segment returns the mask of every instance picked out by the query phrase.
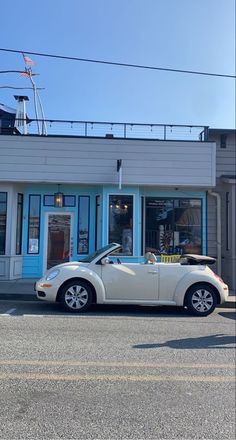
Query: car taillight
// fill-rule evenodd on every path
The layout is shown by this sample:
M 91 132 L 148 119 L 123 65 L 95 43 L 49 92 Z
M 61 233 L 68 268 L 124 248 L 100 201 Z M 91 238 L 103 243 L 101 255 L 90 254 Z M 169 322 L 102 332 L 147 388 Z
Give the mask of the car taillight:
M 219 280 L 218 281 L 224 284 L 225 284 L 222 278 L 215 273 L 213 272 L 215 277 Z

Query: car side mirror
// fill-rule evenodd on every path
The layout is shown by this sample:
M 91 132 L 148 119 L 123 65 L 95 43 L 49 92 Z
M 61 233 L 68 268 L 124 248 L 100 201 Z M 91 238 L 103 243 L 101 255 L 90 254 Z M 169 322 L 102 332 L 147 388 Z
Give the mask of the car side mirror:
M 105 257 L 101 259 L 101 264 L 104 265 L 111 263 L 110 262 L 110 261 L 109 257 Z

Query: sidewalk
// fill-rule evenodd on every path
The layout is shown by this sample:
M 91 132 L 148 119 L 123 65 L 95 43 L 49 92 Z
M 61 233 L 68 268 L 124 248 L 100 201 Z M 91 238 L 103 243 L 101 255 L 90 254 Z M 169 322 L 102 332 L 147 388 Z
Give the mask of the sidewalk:
M 34 283 L 38 280 L 34 279 L 17 279 L 19 280 L 5 281 L 0 281 L 0 300 L 13 300 L 34 301 L 39 301 L 36 296 L 34 289 Z M 226 302 L 218 307 L 225 308 L 236 308 L 236 297 L 235 292 L 231 291 L 230 290 L 230 294 Z
M 12 300 L 37 301 L 36 293 L 34 290 L 34 283 L 38 280 L 34 279 L 17 279 L 19 280 L 4 281 L 0 281 L 0 300 Z

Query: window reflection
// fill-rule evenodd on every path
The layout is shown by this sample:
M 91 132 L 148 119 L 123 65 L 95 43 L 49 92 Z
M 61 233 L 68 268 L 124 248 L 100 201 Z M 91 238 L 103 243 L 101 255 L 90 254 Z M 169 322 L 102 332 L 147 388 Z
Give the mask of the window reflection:
M 40 214 L 41 196 L 39 195 L 30 195 L 29 198 L 29 213 L 28 234 L 28 253 L 33 254 L 38 254 L 39 252 L 39 248 L 40 226 Z
M 58 214 L 50 214 L 48 218 L 48 243 L 47 266 L 47 270 L 54 266 L 58 264 L 64 263 L 69 261 L 70 257 L 70 240 L 71 220 L 71 216 L 64 214 L 56 215 Z
M 200 199 L 168 199 L 150 198 L 146 198 L 145 239 L 145 252 L 150 251 L 159 254 L 174 254 L 193 253 L 198 254 L 202 252 L 202 208 Z
M 7 206 L 7 193 L 5 192 L 0 192 L 0 255 L 4 255 L 5 254 L 6 234 L 6 226 Z
M 121 251 L 123 255 L 133 255 L 133 196 L 121 195 L 113 195 L 109 197 L 109 243 L 114 242 L 118 243 L 122 245 Z
M 80 254 L 88 254 L 89 252 L 89 216 L 90 202 L 90 198 L 87 196 L 80 196 L 79 199 L 79 204 L 78 208 L 79 214 L 78 219 L 79 217 L 78 226 L 78 246 L 77 253 Z
M 22 251 L 22 236 L 23 216 L 23 194 L 18 193 L 17 198 L 17 213 L 16 232 L 16 255 L 20 255 Z

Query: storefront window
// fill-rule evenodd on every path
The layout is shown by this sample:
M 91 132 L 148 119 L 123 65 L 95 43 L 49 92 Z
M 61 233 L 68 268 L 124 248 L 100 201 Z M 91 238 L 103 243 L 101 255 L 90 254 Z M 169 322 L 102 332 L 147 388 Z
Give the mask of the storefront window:
M 133 255 L 133 196 L 121 195 L 113 195 L 109 197 L 109 243 L 115 242 L 122 245 L 122 249 L 121 251 L 123 255 Z
M 89 252 L 89 218 L 90 204 L 90 200 L 89 196 L 79 196 L 78 211 L 78 240 L 77 253 L 80 254 L 88 254 Z
M 37 254 L 39 253 L 39 249 L 40 227 L 40 214 L 41 196 L 39 195 L 30 195 L 29 198 L 29 211 L 28 232 L 28 253 L 31 254 Z
M 6 234 L 6 228 L 7 208 L 7 193 L 5 192 L 0 192 L 0 255 L 4 255 L 5 254 Z
M 23 194 L 20 194 L 19 192 L 17 199 L 17 214 L 16 233 L 16 255 L 20 255 L 22 250 L 22 231 L 23 213 Z
M 145 252 L 150 251 L 159 254 L 176 254 L 191 253 L 200 254 L 202 250 L 202 203 L 200 199 L 166 199 L 152 198 L 146 197 L 145 220 Z

